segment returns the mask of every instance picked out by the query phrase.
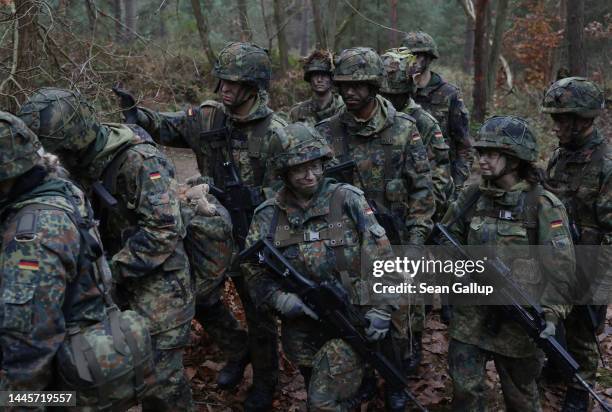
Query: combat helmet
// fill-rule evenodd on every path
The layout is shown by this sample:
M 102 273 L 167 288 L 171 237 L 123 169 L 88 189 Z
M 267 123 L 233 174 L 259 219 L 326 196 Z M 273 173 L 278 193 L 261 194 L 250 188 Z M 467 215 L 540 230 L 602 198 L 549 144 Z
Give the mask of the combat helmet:
M 299 122 L 290 124 L 283 129 L 283 134 L 287 140 L 284 150 L 273 159 L 273 165 L 276 175 L 283 175 L 289 168 L 318 159 L 329 160 L 333 159 L 333 153 L 331 148 L 322 136 L 312 127 L 304 123 Z
M 0 111 L 0 181 L 2 181 L 19 176 L 31 169 L 36 165 L 41 156 L 42 151 L 40 142 L 36 136 L 25 124 L 21 119 L 7 112 Z
M 538 147 L 535 136 L 526 121 L 520 117 L 512 116 L 495 116 L 486 120 L 478 131 L 477 140 L 473 146 L 477 149 L 494 149 L 527 162 L 536 162 L 538 153 Z
M 76 154 L 81 153 L 96 139 L 99 127 L 93 106 L 78 92 L 59 88 L 41 88 L 33 93 L 21 108 L 17 115 L 24 121 L 29 128 L 36 133 L 46 150 L 52 152 L 67 152 Z
M 384 78 L 384 65 L 379 55 L 372 48 L 362 47 L 356 47 L 343 50 L 335 61 L 335 67 L 333 73 L 333 80 L 335 83 L 340 82 L 366 82 L 381 88 Z
M 303 60 L 303 64 L 304 80 L 309 83 L 311 74 L 318 72 L 328 73 L 331 77 L 333 71 L 332 56 L 330 51 L 326 50 L 314 50 L 310 55 Z
M 434 40 L 430 35 L 426 33 L 421 31 L 411 32 L 406 35 L 402 41 L 401 46 L 406 48 L 412 53 L 426 53 L 430 54 L 434 58 L 439 58 L 439 54 L 436 42 Z
M 267 90 L 271 77 L 271 62 L 267 50 L 251 43 L 237 42 L 233 42 L 226 45 L 219 53 L 216 61 L 214 65 L 212 73 L 216 78 L 226 80 L 238 82 L 245 82 L 255 85 L 260 90 Z
M 581 77 L 569 77 L 557 81 L 549 87 L 545 95 L 543 100 L 541 109 L 543 113 L 556 114 L 571 113 L 586 118 L 592 118 L 596 117 L 602 112 L 605 102 L 602 90 L 593 82 Z
M 381 93 L 390 94 L 401 94 L 414 92 L 416 86 L 412 80 L 408 75 L 409 68 L 415 60 L 414 55 L 406 48 L 400 48 L 398 49 L 390 49 L 381 56 L 386 73 L 385 80 L 380 90 Z

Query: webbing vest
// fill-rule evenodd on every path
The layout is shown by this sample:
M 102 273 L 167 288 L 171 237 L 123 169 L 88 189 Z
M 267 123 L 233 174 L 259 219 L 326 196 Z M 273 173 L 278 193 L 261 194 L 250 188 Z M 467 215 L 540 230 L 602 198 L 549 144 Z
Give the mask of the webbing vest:
M 226 179 L 226 170 L 222 165 L 234 163 L 232 152 L 236 149 L 242 150 L 247 149 L 250 164 L 254 177 L 253 186 L 262 186 L 265 170 L 265 164 L 261 160 L 261 150 L 264 145 L 264 139 L 272 121 L 273 113 L 255 122 L 250 138 L 241 130 L 232 126 L 223 110 L 213 107 L 212 119 L 209 124 L 210 129 L 202 132 L 202 117 L 200 108 L 193 108 L 187 110 L 187 125 L 191 135 L 200 137 L 200 142 L 196 152 L 199 171 L 203 174 L 211 175 L 216 185 L 220 185 L 223 190 Z M 203 170 L 204 166 L 203 159 L 206 155 L 210 159 L 209 167 L 213 170 Z M 224 147 L 229 155 L 224 156 L 223 151 Z
M 345 201 L 346 193 L 341 184 L 337 186 L 332 194 L 330 201 L 330 213 L 325 219 L 327 223 L 327 228 L 317 232 L 308 230 L 292 230 L 288 220 L 287 214 L 276 205 L 269 230 L 268 237 L 278 249 L 282 249 L 292 245 L 309 242 L 317 241 L 328 240 L 333 249 L 336 265 L 336 270 L 344 287 L 350 290 L 351 284 L 349 276 L 349 265 L 345 250 L 346 244 L 344 235 L 345 229 L 343 221 L 343 206 Z

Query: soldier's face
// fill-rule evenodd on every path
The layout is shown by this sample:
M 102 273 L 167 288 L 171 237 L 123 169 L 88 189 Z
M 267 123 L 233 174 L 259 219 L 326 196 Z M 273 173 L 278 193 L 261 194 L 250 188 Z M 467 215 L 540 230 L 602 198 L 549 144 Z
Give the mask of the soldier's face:
M 502 176 L 503 171 L 506 169 L 507 162 L 507 158 L 501 153 L 497 151 L 493 150 L 482 149 L 478 151 L 479 157 L 479 162 L 481 173 L 482 178 L 488 180 L 495 179 Z
M 359 82 L 341 82 L 339 86 L 340 93 L 349 112 L 357 112 L 366 106 L 370 100 L 370 88 L 367 83 Z
M 287 171 L 287 182 L 291 189 L 299 195 L 308 197 L 314 194 L 323 178 L 323 164 L 320 158 L 291 168 Z
M 432 56 L 427 53 L 415 53 L 416 60 L 411 67 L 410 71 L 414 76 L 419 75 L 423 73 L 428 69 L 430 65 L 432 60 Z
M 573 114 L 552 114 L 551 116 L 554 124 L 553 129 L 558 139 L 561 146 L 571 145 L 573 140 L 577 137 L 581 137 L 587 135 L 592 131 L 592 119 L 585 119 Z
M 218 92 L 224 105 L 231 108 L 239 106 L 244 103 L 252 97 L 253 97 L 256 92 L 254 88 L 244 83 L 225 80 L 220 80 L 220 83 Z
M 332 86 L 332 82 L 331 77 L 328 73 L 322 72 L 316 72 L 310 75 L 310 81 L 311 89 L 314 93 L 323 94 L 329 91 Z

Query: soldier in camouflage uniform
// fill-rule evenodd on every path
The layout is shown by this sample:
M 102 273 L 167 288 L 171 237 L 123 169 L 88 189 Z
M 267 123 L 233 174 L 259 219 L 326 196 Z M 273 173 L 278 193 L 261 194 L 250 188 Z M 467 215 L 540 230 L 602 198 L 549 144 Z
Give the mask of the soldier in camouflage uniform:
M 479 139 L 475 145 L 480 155 L 479 161 L 482 173 L 482 183 L 468 186 L 450 207 L 443 220 L 449 230 L 463 245 L 498 246 L 494 251 L 502 255 L 512 246 L 545 245 L 555 252 L 542 254 L 539 263 L 532 258 L 508 261 L 509 257 L 500 256 L 512 269 L 512 273 L 518 283 L 531 286 L 534 290 L 543 289 L 540 300 L 544 305 L 546 324 L 541 337 L 554 336 L 556 323 L 569 312 L 569 306 L 544 304 L 548 302 L 559 302 L 568 296 L 573 284 L 571 277 L 574 269 L 574 253 L 566 212 L 562 202 L 539 185 L 536 171 L 533 165 L 537 158 L 537 144 L 533 134 L 524 120 L 511 116 L 496 116 L 487 120 L 478 132 Z M 500 377 L 506 408 L 510 411 L 541 411 L 536 379 L 540 373 L 543 357 L 531 338 L 513 321 L 494 314 L 495 306 L 455 306 L 449 329 L 451 340 L 449 346 L 449 369 L 453 382 L 452 409 L 456 411 L 487 411 L 486 362 L 492 358 Z
M 443 135 L 450 147 L 451 171 L 456 190 L 460 190 L 468 179 L 472 162 L 472 151 L 469 136 L 469 125 L 468 112 L 462 99 L 461 92 L 457 86 L 447 82 L 437 73 L 431 71 L 430 65 L 433 60 L 439 58 L 437 45 L 431 36 L 423 32 L 410 32 L 403 40 L 401 46 L 406 48 L 416 56 L 417 60 L 413 69 L 415 74 L 414 78 L 417 88 L 414 100 L 437 119 L 441 127 Z
M 327 50 L 314 50 L 305 60 L 303 65 L 304 77 L 304 81 L 309 83 L 312 93 L 312 97 L 305 101 L 298 103 L 292 107 L 289 113 L 290 122 L 302 121 L 313 125 L 339 112 L 345 107 L 341 97 L 332 91 L 332 73 L 333 69 L 331 52 Z
M 103 241 L 112 260 L 113 283 L 127 305 L 147 319 L 155 350 L 156 390 L 143 400 L 143 410 L 194 410 L 191 391 L 183 370 L 183 354 L 190 338 L 190 323 L 194 313 L 194 301 L 188 261 L 183 245 L 184 230 L 177 197 L 174 167 L 157 148 L 147 133 L 139 127 L 98 122 L 92 106 L 79 93 L 55 88 L 45 88 L 33 93 L 18 114 L 38 135 L 44 147 L 49 151 L 57 154 L 70 172 L 93 197 Z M 117 202 L 116 206 L 103 205 L 103 190 L 93 190 L 102 186 Z
M 323 177 L 324 164 L 332 158 L 332 150 L 316 131 L 303 123 L 294 123 L 286 128 L 287 146 L 273 161 L 274 171 L 282 178 L 284 185 L 274 198 L 266 201 L 256 210 L 247 239 L 247 246 L 268 235 L 292 265 L 306 277 L 319 281 L 336 281 L 349 293 L 351 302 L 362 310 L 370 323 L 365 332 L 370 340 L 375 341 L 383 338 L 389 330 L 391 305 L 363 306 L 369 298 L 362 293 L 369 280 L 361 269 L 361 256 L 369 256 L 373 259 L 388 258 L 393 254 L 384 230 L 376 221 L 362 191 L 354 186 L 336 183 L 333 179 Z M 346 342 L 339 338 L 330 339 L 316 321 L 317 317 L 296 294 L 284 291 L 276 280 L 257 264 L 245 263 L 243 267 L 255 302 L 276 310 L 281 316 L 283 349 L 290 360 L 297 365 L 304 378 L 308 392 L 308 407 L 310 411 L 349 411 L 359 405 L 358 391 L 364 375 L 364 362 Z M 329 226 L 341 230 L 328 230 Z
M 58 382 L 54 380 L 56 354 L 68 338 L 68 329 L 75 327 L 82 327 L 105 320 L 107 316 L 101 292 L 93 280 L 103 278 L 101 270 L 108 272 L 108 265 L 102 257 L 97 265 L 77 265 L 84 247 L 79 231 L 71 217 L 77 213 L 87 219 L 93 219 L 90 207 L 83 193 L 71 182 L 59 177 L 62 173 L 57 165 L 43 160 L 41 146 L 35 134 L 18 118 L 8 113 L 0 112 L 0 272 L 0 341 L 3 374 L 0 391 L 30 391 L 51 390 Z M 101 241 L 94 225 L 87 228 L 93 239 Z M 72 296 L 72 305 L 65 304 L 68 295 Z M 80 407 L 95 406 L 79 403 Z M 46 408 L 26 408 L 41 411 Z
M 389 49 L 381 58 L 385 67 L 386 76 L 381 91 L 381 95 L 390 101 L 396 109 L 411 116 L 415 119 L 417 128 L 427 149 L 429 161 L 432 169 L 433 192 L 436 204 L 436 211 L 434 215 L 434 221 L 439 221 L 444 214 L 447 204 L 454 190 L 450 171 L 449 148 L 444 139 L 437 120 L 415 103 L 411 96 L 416 88 L 407 71 L 415 57 L 406 49 Z M 423 305 L 416 305 L 410 313 L 402 307 L 396 316 L 403 315 L 408 318 L 402 319 L 403 324 L 408 323 L 408 330 L 410 334 L 410 341 L 406 344 L 404 366 L 407 373 L 411 374 L 415 373 L 422 358 L 422 333 L 424 329 L 425 311 Z
M 558 80 L 547 91 L 542 104 L 542 111 L 551 115 L 554 122 L 554 130 L 559 140 L 559 147 L 550 159 L 547 170 L 547 181 L 551 190 L 561 199 L 568 210 L 575 245 L 603 245 L 599 257 L 599 266 L 594 265 L 598 258 L 590 259 L 586 254 L 578 253 L 577 270 L 578 284 L 583 286 L 577 289 L 574 296 L 577 302 L 598 303 L 602 306 L 576 306 L 564 323 L 568 350 L 579 363 L 581 376 L 590 384 L 594 385 L 598 363 L 598 354 L 594 331 L 604 324 L 606 309 L 612 295 L 612 279 L 609 275 L 598 279 L 592 273 L 605 274 L 611 260 L 612 228 L 612 148 L 609 142 L 593 125 L 593 120 L 603 111 L 604 99 L 602 91 L 596 84 L 583 78 L 572 77 Z M 578 386 L 571 386 L 567 392 L 563 411 L 587 411 L 589 402 L 589 394 Z M 589 309 L 594 316 L 592 321 L 588 314 Z
M 200 173 L 206 180 L 224 190 L 229 183 L 239 181 L 248 189 L 249 199 L 240 200 L 239 204 L 224 204 L 230 212 L 234 229 L 234 239 L 239 248 L 243 247 L 250 217 L 254 209 L 264 198 L 263 189 L 271 185 L 272 179 L 267 175 L 266 163 L 278 148 L 271 147 L 270 140 L 286 123 L 269 108 L 267 91 L 271 74 L 270 58 L 265 50 L 253 44 L 236 42 L 228 44 L 219 54 L 212 73 L 219 80 L 215 89 L 223 102 L 206 101 L 199 106 L 175 113 L 159 113 L 143 108 L 138 108 L 138 124 L 147 130 L 159 144 L 170 146 L 191 148 L 196 156 Z M 249 333 L 248 345 L 231 354 L 228 363 L 220 373 L 218 379 L 219 386 L 228 389 L 234 387 L 241 381 L 244 369 L 250 361 L 254 367 L 253 384 L 245 403 L 246 410 L 255 411 L 270 409 L 278 376 L 277 336 L 275 321 L 271 315 L 255 308 L 246 292 L 240 273 L 232 277 L 244 306 Z M 215 310 L 211 310 L 203 304 L 196 303 L 196 318 L 208 328 L 223 328 L 215 336 L 226 336 L 218 343 L 224 347 L 231 340 L 233 347 L 239 342 L 247 343 L 241 332 L 232 328 L 226 323 L 219 323 Z

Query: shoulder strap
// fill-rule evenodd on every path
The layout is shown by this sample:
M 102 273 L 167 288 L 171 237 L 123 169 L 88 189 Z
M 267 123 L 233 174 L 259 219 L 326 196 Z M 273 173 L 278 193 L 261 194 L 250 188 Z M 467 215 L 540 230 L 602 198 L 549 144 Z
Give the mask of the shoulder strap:
M 473 193 L 468 199 L 464 206 L 459 212 L 446 226 L 449 228 L 456 224 L 456 223 L 470 212 L 472 211 L 473 207 L 479 199 L 482 193 L 477 187 Z
M 248 153 L 252 170 L 253 170 L 253 177 L 255 185 L 258 186 L 262 185 L 265 172 L 264 166 L 261 160 L 261 150 L 264 144 L 264 139 L 272 121 L 273 114 L 271 113 L 256 124 L 254 128 L 251 136 L 248 140 Z
M 525 202 L 523 212 L 523 225 L 526 229 L 530 245 L 538 245 L 538 224 L 539 202 L 539 197 L 542 196 L 543 188 L 541 184 L 536 184 L 525 196 Z

